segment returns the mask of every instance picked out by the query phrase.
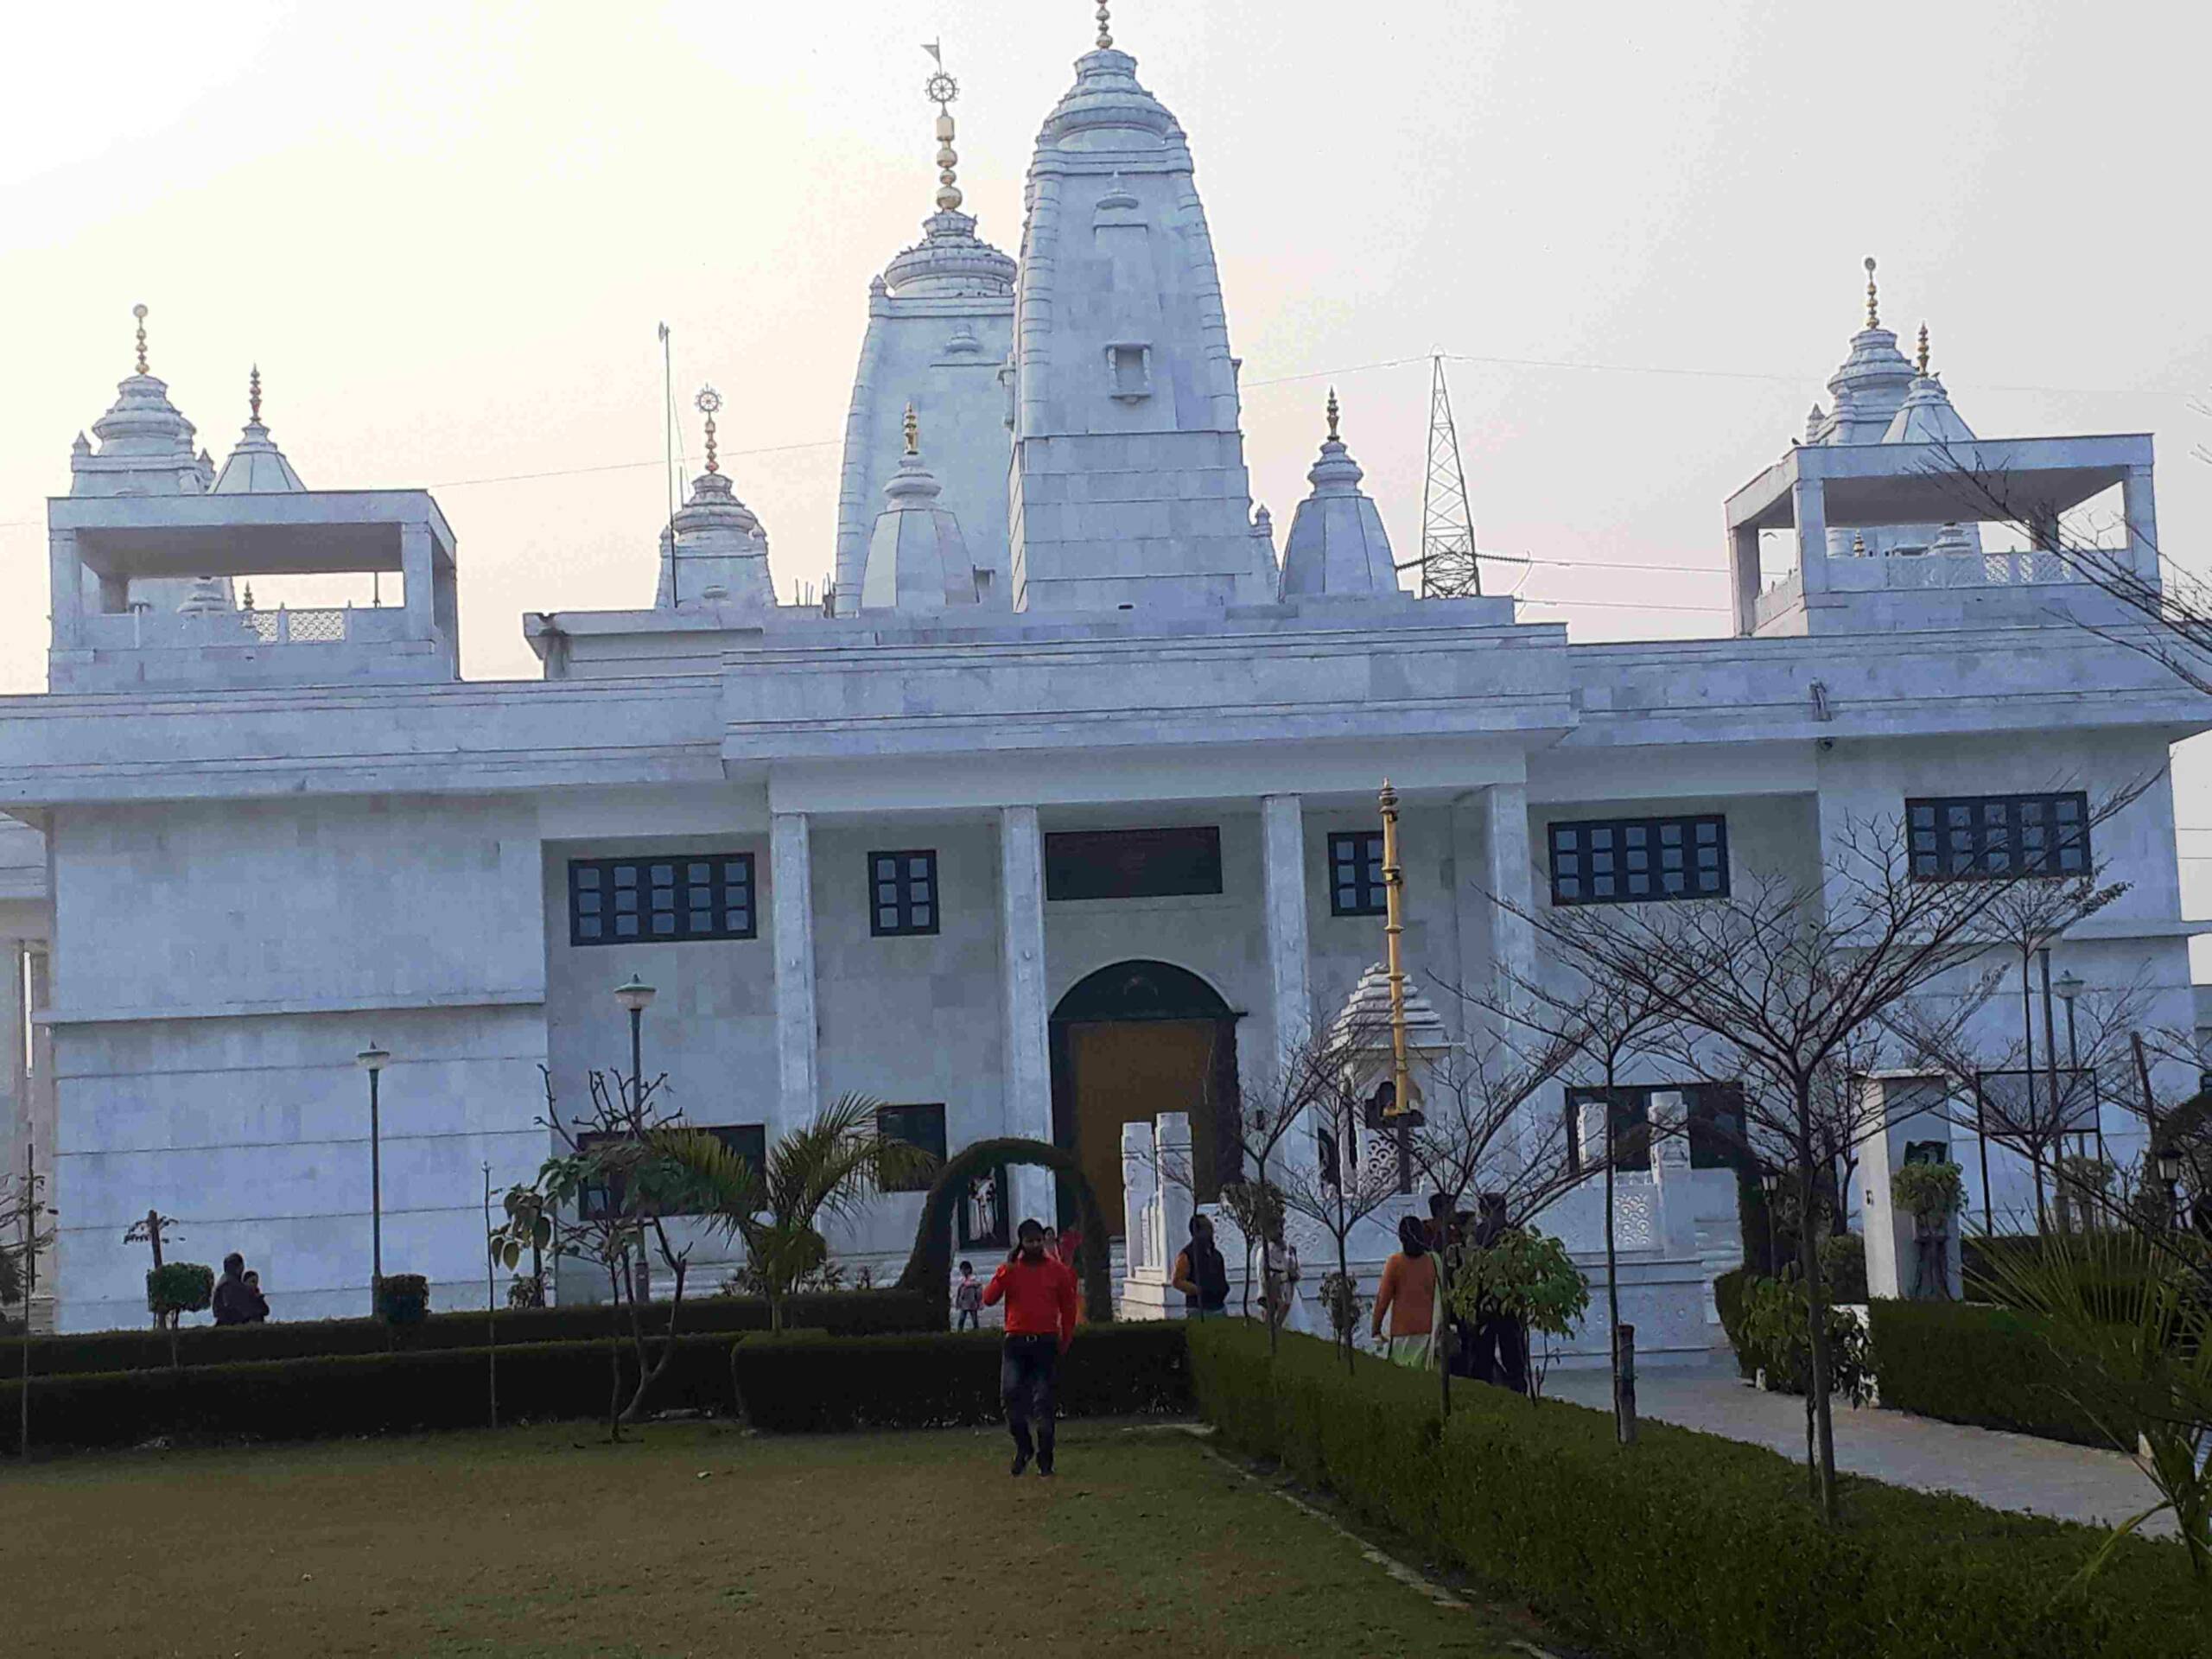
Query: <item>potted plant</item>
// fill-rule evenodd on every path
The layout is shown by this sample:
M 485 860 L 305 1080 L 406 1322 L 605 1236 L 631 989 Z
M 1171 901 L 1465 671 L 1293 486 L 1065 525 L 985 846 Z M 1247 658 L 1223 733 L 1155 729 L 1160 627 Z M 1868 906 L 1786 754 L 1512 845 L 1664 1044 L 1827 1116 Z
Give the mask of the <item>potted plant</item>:
M 422 1323 L 429 1312 L 429 1296 L 428 1281 L 422 1274 L 386 1274 L 378 1281 L 376 1303 L 379 1316 L 388 1325 L 398 1326 Z
M 1897 1206 L 1913 1217 L 1916 1243 L 1914 1297 L 1918 1300 L 1949 1300 L 1949 1246 L 1954 1218 L 1964 1206 L 1964 1188 L 1960 1167 L 1952 1162 L 1911 1162 L 1900 1166 L 1891 1177 L 1891 1197 Z
M 181 1313 L 204 1311 L 210 1306 L 216 1274 L 207 1265 L 186 1262 L 171 1262 L 149 1269 L 146 1277 L 147 1305 L 158 1326 L 168 1332 L 172 1369 L 179 1364 L 176 1332 Z

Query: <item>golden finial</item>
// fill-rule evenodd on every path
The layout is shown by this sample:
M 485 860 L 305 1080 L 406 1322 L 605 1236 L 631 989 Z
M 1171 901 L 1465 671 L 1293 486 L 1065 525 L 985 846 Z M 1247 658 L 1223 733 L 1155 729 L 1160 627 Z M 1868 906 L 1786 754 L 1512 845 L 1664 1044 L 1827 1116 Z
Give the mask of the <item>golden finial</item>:
M 1922 378 L 1928 377 L 1929 360 L 1929 337 L 1928 325 L 1923 321 L 1919 327 L 1916 361 L 1918 375 Z
M 1864 267 L 1867 274 L 1866 299 L 1866 328 L 1878 328 L 1878 296 L 1875 275 L 1877 262 L 1873 257 L 1868 255 L 1864 261 Z
M 938 66 L 925 85 L 925 96 L 939 107 L 935 132 L 939 144 L 935 158 L 940 168 L 940 188 L 936 200 L 940 212 L 957 212 L 963 198 L 957 185 L 957 152 L 952 145 L 957 129 L 949 105 L 957 98 L 959 86 L 954 77 L 944 69 L 940 42 L 931 42 L 924 46 Z
M 133 315 L 137 321 L 137 373 L 143 376 L 149 372 L 147 353 L 147 337 L 144 322 L 149 309 L 143 302 L 133 306 Z
M 906 456 L 911 459 L 918 455 L 918 418 L 914 406 L 910 400 L 906 408 L 903 423 Z
M 716 450 L 716 431 L 714 416 L 722 405 L 721 395 L 709 385 L 702 387 L 695 400 L 695 405 L 705 416 L 706 471 L 709 474 L 719 474 Z
M 260 378 L 257 364 L 251 369 L 249 399 L 251 422 L 259 423 L 261 403 L 262 399 Z
M 1852 544 L 1852 550 L 1854 555 L 1864 556 L 1867 550 L 1862 531 L 1854 531 Z
M 1332 442 L 1338 442 L 1340 411 L 1338 401 L 1335 390 L 1332 387 L 1329 392 L 1326 409 L 1329 441 Z
M 1110 10 L 1106 0 L 1101 0 L 1096 15 L 1098 26 L 1096 42 L 1097 48 L 1102 50 L 1110 49 L 1114 44 L 1110 31 Z

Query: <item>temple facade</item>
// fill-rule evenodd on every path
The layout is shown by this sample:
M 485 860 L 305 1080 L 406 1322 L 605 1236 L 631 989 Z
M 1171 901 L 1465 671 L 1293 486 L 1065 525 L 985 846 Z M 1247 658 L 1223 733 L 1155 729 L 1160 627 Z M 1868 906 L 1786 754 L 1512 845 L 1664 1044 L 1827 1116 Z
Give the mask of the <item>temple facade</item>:
M 2046 547 L 1991 553 L 1933 461 L 1984 468 L 2051 518 L 2115 492 L 2135 555 L 2156 570 L 2150 437 L 1977 439 L 1937 378 L 1869 312 L 1807 429 L 1726 505 L 1737 623 L 1729 638 L 1581 645 L 1503 597 L 1416 598 L 1357 463 L 1357 410 L 1316 409 L 1312 488 L 1281 542 L 1249 493 L 1231 334 L 1188 136 L 1103 37 L 1040 127 L 1015 257 L 960 208 L 950 78 L 939 78 L 936 211 L 870 283 L 845 440 L 831 593 L 818 605 L 778 601 L 771 535 L 713 454 L 666 529 L 639 526 L 636 610 L 525 615 L 539 680 L 461 678 L 457 537 L 429 493 L 348 489 L 281 448 L 259 405 L 219 468 L 141 353 L 49 506 L 49 690 L 0 705 L 0 1151 L 49 1175 L 61 1231 L 46 1287 L 63 1329 L 139 1323 L 147 1254 L 124 1234 L 150 1210 L 177 1217 L 185 1257 L 249 1256 L 280 1319 L 365 1313 L 371 1260 L 370 1125 L 358 1052 L 380 1049 L 381 1242 L 385 1271 L 426 1274 L 442 1307 L 483 1299 L 483 1193 L 532 1175 L 596 1069 L 626 1071 L 630 1033 L 614 986 L 644 980 L 643 1064 L 688 1121 L 756 1147 L 848 1093 L 883 1103 L 883 1128 L 942 1152 L 1009 1134 L 1074 1147 L 1109 1217 L 1128 1311 L 1173 1313 L 1160 1255 L 1237 1171 L 1217 1118 L 1372 989 L 1384 906 L 1376 791 L 1386 777 L 1402 801 L 1407 959 L 1431 1054 L 1491 1040 L 1459 990 L 1547 971 L 1531 915 L 1553 904 L 1696 900 L 1770 873 L 1814 880 L 1847 824 L 1923 810 L 2034 816 L 2156 775 L 2094 837 L 2094 857 L 2126 892 L 2056 946 L 2060 966 L 2094 985 L 2141 987 L 2148 1017 L 2187 1028 L 2191 1002 L 2166 753 L 2208 722 L 2196 700 L 2139 654 L 2080 626 L 2099 602 Z M 1648 1357 L 1700 1353 L 1718 1338 L 1706 1286 L 1738 1257 L 1734 1175 L 1677 1141 L 1656 1169 L 1627 1173 L 1618 1231 L 1625 1307 Z M 1013 1167 L 963 1205 L 956 1246 L 977 1255 L 1058 1199 L 1040 1171 Z M 921 1198 L 890 1193 L 831 1237 L 842 1260 L 897 1271 Z M 254 579 L 372 572 L 390 602 L 348 608 L 256 607 Z M 1694 1082 L 1648 1065 L 1633 1079 L 1652 1116 L 1718 1109 Z M 1546 1213 L 1585 1262 L 1603 1263 L 1602 1224 L 1586 1192 Z M 1392 1208 L 1359 1246 L 1369 1274 L 1386 1254 Z M 1999 1206 L 2024 1192 L 2025 1170 L 1998 1158 Z M 1573 1117 L 1563 1083 L 1528 1110 Z

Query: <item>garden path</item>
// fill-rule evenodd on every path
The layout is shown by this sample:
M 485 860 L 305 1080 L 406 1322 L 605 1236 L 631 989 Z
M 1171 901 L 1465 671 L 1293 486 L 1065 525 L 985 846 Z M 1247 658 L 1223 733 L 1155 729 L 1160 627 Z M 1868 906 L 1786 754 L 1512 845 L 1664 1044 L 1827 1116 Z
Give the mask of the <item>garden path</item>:
M 1918 1490 L 1958 1493 L 1990 1507 L 2094 1523 L 2114 1524 L 2158 1501 L 2150 1484 L 2130 1459 L 2120 1454 L 2049 1440 L 1944 1422 L 1894 1410 L 1851 1408 L 1839 1402 L 1834 1414 L 1837 1465 L 1843 1471 Z M 1738 1379 L 1732 1355 L 1723 1354 L 1709 1363 L 1643 1368 L 1637 1377 L 1641 1415 L 1770 1448 L 1798 1460 L 1804 1456 L 1804 1409 L 1801 1398 L 1757 1390 Z M 1599 1369 L 1552 1371 L 1544 1386 L 1548 1396 L 1608 1410 L 1610 1374 Z M 2169 1517 L 2160 1516 L 2145 1529 L 2168 1536 L 2174 1531 Z

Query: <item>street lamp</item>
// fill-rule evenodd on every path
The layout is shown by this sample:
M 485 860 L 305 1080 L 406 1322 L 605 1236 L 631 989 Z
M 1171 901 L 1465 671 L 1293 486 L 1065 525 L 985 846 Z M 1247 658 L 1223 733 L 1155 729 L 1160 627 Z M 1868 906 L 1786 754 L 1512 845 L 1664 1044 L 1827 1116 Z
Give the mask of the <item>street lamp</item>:
M 391 1058 L 390 1052 L 378 1046 L 372 1038 L 367 1046 L 356 1055 L 357 1064 L 368 1073 L 372 1162 L 372 1314 L 378 1313 L 381 1277 L 380 1130 L 379 1122 L 379 1074 Z
M 1782 1177 L 1779 1171 L 1770 1168 L 1761 1170 L 1758 1179 L 1765 1202 L 1767 1229 L 1769 1238 L 1769 1273 L 1770 1276 L 1779 1276 L 1779 1263 L 1776 1259 L 1778 1249 L 1777 1230 L 1776 1208 L 1782 1185 Z
M 2158 1173 L 2165 1191 L 2168 1223 L 2175 1225 L 2179 1209 L 2178 1188 L 2183 1171 L 2183 1159 L 2179 1151 L 2171 1146 L 2157 1155 Z
M 641 1111 L 641 1021 L 643 1014 L 657 995 L 656 988 L 647 984 L 633 971 L 630 978 L 614 989 L 616 1001 L 629 1014 L 632 1049 L 631 1103 L 633 1113 Z
M 2052 988 L 2064 1007 L 2069 1043 L 2069 1077 L 2068 1093 L 2070 1105 L 2072 1094 L 2081 1085 L 2075 1016 L 2075 1001 L 2086 986 L 2086 982 L 2069 969 L 2057 976 Z M 2100 1156 L 2102 1153 L 2101 1109 L 2095 1125 Z

